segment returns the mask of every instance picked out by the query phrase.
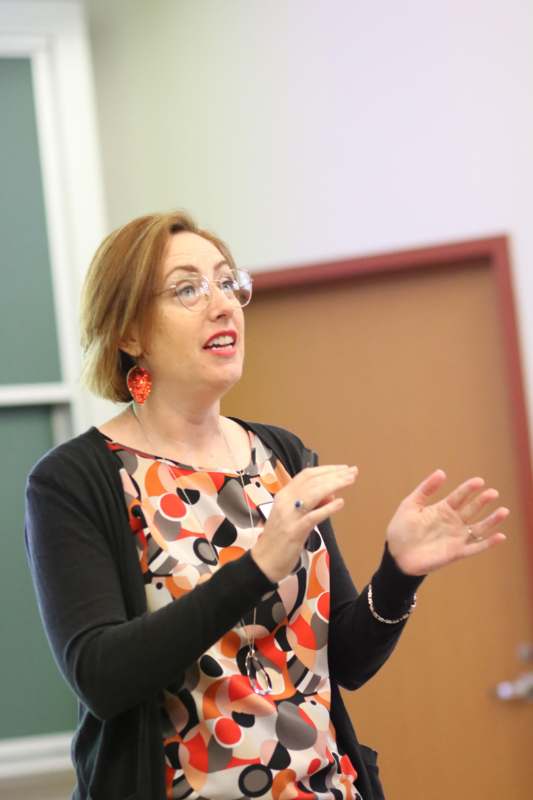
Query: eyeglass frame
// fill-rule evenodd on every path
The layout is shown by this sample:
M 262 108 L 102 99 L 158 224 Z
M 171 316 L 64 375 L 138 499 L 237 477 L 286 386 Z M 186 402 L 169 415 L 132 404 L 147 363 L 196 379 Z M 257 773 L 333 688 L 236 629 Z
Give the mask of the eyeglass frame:
M 177 282 L 173 283 L 164 289 L 153 294 L 157 297 L 167 294 L 172 294 L 180 303 L 185 308 L 189 311 L 194 312 L 200 311 L 208 307 L 212 295 L 210 286 L 214 283 L 222 294 L 227 297 L 220 285 L 223 282 L 229 278 L 211 279 L 204 275 L 196 274 L 188 278 L 184 278 Z M 200 291 L 207 301 L 204 305 L 188 307 L 175 291 L 180 284 L 195 279 L 199 281 Z M 234 299 L 237 304 L 241 309 L 245 307 L 251 302 L 253 291 L 253 276 L 246 270 L 235 268 L 230 268 L 232 275 L 240 273 L 246 276 L 249 283 L 250 291 L 250 296 L 244 304 L 240 303 L 234 290 L 233 298 L 228 298 L 229 300 Z M 239 281 L 233 281 L 240 287 Z

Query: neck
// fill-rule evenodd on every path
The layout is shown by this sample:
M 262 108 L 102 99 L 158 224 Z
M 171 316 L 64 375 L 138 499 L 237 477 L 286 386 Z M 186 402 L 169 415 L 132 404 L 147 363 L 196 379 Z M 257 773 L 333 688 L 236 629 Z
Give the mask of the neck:
M 140 424 L 143 433 L 156 444 L 160 442 L 171 442 L 185 451 L 193 453 L 208 451 L 214 442 L 221 437 L 220 403 L 219 399 L 210 403 L 188 402 L 183 398 L 172 398 L 153 392 L 143 406 L 135 405 L 134 412 Z

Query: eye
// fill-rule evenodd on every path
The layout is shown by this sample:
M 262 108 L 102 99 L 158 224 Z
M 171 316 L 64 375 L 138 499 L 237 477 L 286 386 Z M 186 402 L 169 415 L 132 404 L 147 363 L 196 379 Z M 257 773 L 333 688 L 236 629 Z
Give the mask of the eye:
M 182 281 L 174 286 L 174 292 L 176 297 L 186 300 L 190 300 L 195 298 L 198 293 L 198 287 L 194 283 L 186 281 Z
M 237 283 L 234 276 L 231 273 L 219 279 L 219 284 L 222 290 L 226 293 L 233 293 L 238 287 Z

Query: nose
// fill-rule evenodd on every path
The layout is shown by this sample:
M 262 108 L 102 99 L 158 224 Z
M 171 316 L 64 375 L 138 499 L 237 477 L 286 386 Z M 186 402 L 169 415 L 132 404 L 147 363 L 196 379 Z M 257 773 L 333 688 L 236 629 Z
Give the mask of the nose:
M 209 316 L 215 318 L 223 316 L 231 316 L 238 305 L 235 299 L 233 299 L 226 294 L 216 283 L 212 281 L 209 287 L 210 291 L 208 303 L 208 310 Z

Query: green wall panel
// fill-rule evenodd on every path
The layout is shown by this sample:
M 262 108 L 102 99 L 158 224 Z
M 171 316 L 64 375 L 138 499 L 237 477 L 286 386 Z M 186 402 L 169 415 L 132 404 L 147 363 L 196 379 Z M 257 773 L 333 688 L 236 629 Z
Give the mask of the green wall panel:
M 0 58 L 0 343 L 0 384 L 9 384 L 56 381 L 61 379 L 53 301 L 50 265 L 33 93 L 30 60 L 21 58 Z
M 75 698 L 59 674 L 44 635 L 37 608 L 35 596 L 28 569 L 24 545 L 24 492 L 26 477 L 32 466 L 53 444 L 49 408 L 0 408 L 0 503 L 2 510 L 2 557 L 0 561 L 0 637 L 2 644 L 0 664 L 0 738 L 5 738 L 70 730 L 75 727 Z

